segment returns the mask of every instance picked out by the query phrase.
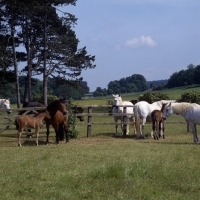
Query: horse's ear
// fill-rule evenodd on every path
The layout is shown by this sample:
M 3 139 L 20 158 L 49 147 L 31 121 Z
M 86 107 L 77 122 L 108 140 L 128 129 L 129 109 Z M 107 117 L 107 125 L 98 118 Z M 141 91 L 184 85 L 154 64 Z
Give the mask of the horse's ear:
M 121 96 L 119 93 L 119 98 Z

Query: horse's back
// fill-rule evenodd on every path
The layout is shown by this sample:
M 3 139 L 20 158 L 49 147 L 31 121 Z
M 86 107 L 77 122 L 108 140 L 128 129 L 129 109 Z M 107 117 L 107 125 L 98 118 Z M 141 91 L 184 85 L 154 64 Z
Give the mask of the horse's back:
M 45 105 L 39 102 L 24 102 L 22 107 L 45 107 Z
M 141 101 L 135 104 L 135 112 L 137 112 L 140 116 L 140 117 L 144 118 L 142 117 L 146 117 L 151 114 L 151 111 L 149 103 L 145 101 Z

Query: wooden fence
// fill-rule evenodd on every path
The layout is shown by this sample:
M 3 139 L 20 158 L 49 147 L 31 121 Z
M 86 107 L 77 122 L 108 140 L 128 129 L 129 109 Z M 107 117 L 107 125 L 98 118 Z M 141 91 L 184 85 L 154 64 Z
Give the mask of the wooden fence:
M 84 113 L 79 113 L 75 115 L 78 116 L 87 116 L 87 123 L 85 124 L 83 124 L 87 126 L 87 137 L 91 136 L 92 132 L 92 126 L 95 125 L 113 125 L 117 124 L 119 125 L 123 124 L 123 131 L 124 135 L 126 133 L 127 125 L 132 123 L 134 122 L 128 122 L 126 112 L 126 107 L 133 107 L 131 106 L 121 106 L 124 107 L 124 113 L 120 114 L 114 114 L 111 112 L 106 112 L 95 113 L 94 114 L 93 109 L 103 109 L 107 108 L 107 111 L 109 110 L 108 109 L 112 109 L 112 105 L 85 105 L 81 107 L 84 108 L 88 111 Z M 45 108 L 43 107 L 31 107 L 27 108 L 14 108 L 8 109 L 12 111 L 12 113 L 10 114 L 6 114 L 6 110 L 0 110 L 0 125 L 3 126 L 5 125 L 5 128 L 1 129 L 0 132 L 1 133 L 6 130 L 11 129 L 13 129 L 9 127 L 14 124 L 14 121 L 17 116 L 19 116 L 17 113 L 20 111 L 26 111 L 25 114 L 30 113 L 28 112 L 32 111 L 36 113 L 38 112 L 35 110 L 42 110 Z M 111 123 L 109 122 L 93 123 L 92 120 L 94 116 L 103 116 L 101 117 L 110 116 L 123 116 L 123 120 L 122 124 L 121 122 L 115 123 L 116 122 Z M 180 124 L 186 124 L 185 122 L 169 122 L 167 123 Z M 187 132 L 189 132 L 189 125 L 187 124 Z M 69 113 L 68 116 L 70 116 Z

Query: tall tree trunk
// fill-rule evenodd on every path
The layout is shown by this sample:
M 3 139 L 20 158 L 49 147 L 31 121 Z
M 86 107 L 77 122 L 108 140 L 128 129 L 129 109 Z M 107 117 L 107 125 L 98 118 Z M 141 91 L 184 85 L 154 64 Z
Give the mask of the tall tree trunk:
M 13 51 L 14 61 L 14 68 L 15 72 L 16 84 L 15 83 L 17 98 L 17 108 L 20 108 L 20 103 L 21 105 L 20 101 L 20 97 L 19 86 L 19 82 L 18 69 L 18 65 L 16 57 L 15 44 L 15 40 L 14 35 L 12 32 L 13 42 L 12 47 Z
M 47 15 L 46 6 L 45 8 L 45 12 L 44 27 L 44 64 L 43 68 L 44 66 L 43 75 L 43 101 L 45 106 L 47 106 L 47 92 L 48 82 L 48 78 L 46 66 L 46 27 Z
M 32 66 L 31 61 L 32 63 L 31 58 L 31 56 L 30 45 L 28 33 L 29 29 L 28 31 L 28 22 L 26 17 L 25 21 L 26 19 L 25 29 L 26 35 L 25 33 L 26 37 L 25 46 L 27 53 L 27 72 L 26 83 L 25 87 L 26 87 L 25 91 L 24 102 L 28 102 L 31 101 L 31 75 L 32 69 L 31 71 Z
M 13 17 L 13 11 L 12 9 L 11 24 L 11 33 L 12 39 L 13 43 L 12 41 L 12 46 L 14 61 L 14 68 L 16 81 L 15 88 L 16 86 L 17 101 L 17 108 L 20 108 L 20 97 L 19 86 L 19 82 L 18 69 L 18 65 L 16 57 L 15 44 L 14 28 Z

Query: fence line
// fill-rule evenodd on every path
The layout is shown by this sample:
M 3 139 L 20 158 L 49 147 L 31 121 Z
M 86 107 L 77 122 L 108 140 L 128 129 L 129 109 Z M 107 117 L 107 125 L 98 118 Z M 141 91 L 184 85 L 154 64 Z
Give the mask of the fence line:
M 87 137 L 90 137 L 92 134 L 92 125 L 117 125 L 115 124 L 121 125 L 122 123 L 123 127 L 123 134 L 126 134 L 127 125 L 129 124 L 133 124 L 133 122 L 128 122 L 126 112 L 126 107 L 134 107 L 132 106 L 121 106 L 124 107 L 124 113 L 119 114 L 107 113 L 94 113 L 92 108 L 111 108 L 114 106 L 110 105 L 85 105 L 80 107 L 85 108 L 87 108 L 87 113 L 83 113 L 75 114 L 75 116 L 87 116 L 87 123 L 82 124 L 85 125 L 87 125 Z M 108 122 L 94 123 L 92 121 L 93 116 L 123 116 L 123 121 L 118 123 L 113 122 L 113 123 Z M 18 115 L 7 114 L 6 116 L 2 115 L 0 115 L 0 119 L 3 118 L 9 120 L 6 122 L 0 122 L 0 125 L 6 125 L 10 125 L 10 126 L 14 124 L 14 120 Z M 44 107 L 29 107 L 25 108 L 14 108 L 8 109 L 13 112 L 25 111 L 29 112 L 31 111 L 36 112 L 36 110 L 42 110 L 46 108 Z M 169 124 L 187 124 L 187 132 L 189 132 L 189 125 L 185 122 L 166 122 Z M 2 113 L 6 113 L 7 110 L 2 110 L 1 108 L 0 113 L 1 114 Z M 9 129 L 9 127 L 8 126 L 2 131 Z M 69 113 L 68 116 L 71 116 Z M 78 124 L 81 126 L 83 125 Z M 2 132 L 1 130 L 0 133 Z

